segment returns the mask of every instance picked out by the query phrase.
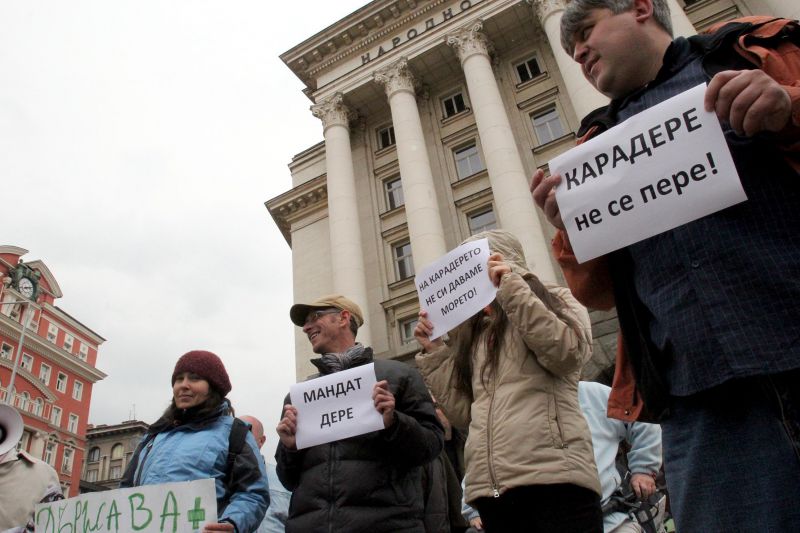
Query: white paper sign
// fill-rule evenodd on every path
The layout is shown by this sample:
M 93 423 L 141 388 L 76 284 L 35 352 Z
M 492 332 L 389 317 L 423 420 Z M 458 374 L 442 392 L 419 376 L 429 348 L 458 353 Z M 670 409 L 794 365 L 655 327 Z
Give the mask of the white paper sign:
M 495 300 L 497 289 L 492 283 L 488 275 L 487 262 L 490 254 L 488 240 L 484 238 L 461 245 L 423 269 L 415 278 L 421 308 L 425 310 L 434 328 L 430 339 L 437 339 L 469 318 Z
M 562 182 L 556 190 L 556 198 L 572 247 L 579 262 L 584 262 L 747 200 L 719 123 L 715 114 L 704 110 L 703 101 L 706 85 L 699 85 L 634 116 L 621 124 L 551 160 L 549 164 L 552 174 L 561 174 Z
M 375 408 L 372 396 L 373 387 L 377 381 L 373 363 L 371 363 L 292 385 L 290 389 L 291 404 L 298 409 L 297 419 L 296 446 L 300 449 L 384 429 L 383 417 Z
M 83 494 L 76 497 L 50 503 L 35 505 L 35 523 L 37 533 L 132 532 L 189 532 L 202 531 L 204 524 L 217 522 L 216 493 L 214 479 L 144 486 Z

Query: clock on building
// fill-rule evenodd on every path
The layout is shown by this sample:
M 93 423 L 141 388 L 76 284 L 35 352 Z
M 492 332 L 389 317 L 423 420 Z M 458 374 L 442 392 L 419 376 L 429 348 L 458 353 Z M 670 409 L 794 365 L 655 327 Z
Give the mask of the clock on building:
M 28 299 L 32 298 L 35 292 L 35 285 L 30 279 L 26 277 L 22 277 L 19 281 L 17 287 L 21 295 Z

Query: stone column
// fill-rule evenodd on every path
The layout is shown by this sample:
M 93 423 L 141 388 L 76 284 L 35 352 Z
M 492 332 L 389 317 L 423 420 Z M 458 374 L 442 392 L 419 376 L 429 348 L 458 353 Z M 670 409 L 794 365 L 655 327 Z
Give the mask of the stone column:
M 563 0 L 532 0 L 532 4 L 536 14 L 544 30 L 556 61 L 569 98 L 578 120 L 582 119 L 591 111 L 608 103 L 608 99 L 588 82 L 584 76 L 579 64 L 570 57 L 561 45 L 560 34 L 560 25 L 565 5 Z
M 326 150 L 326 162 L 328 201 L 328 213 L 331 244 L 331 259 L 333 283 L 334 290 L 353 300 L 361 307 L 366 323 L 359 329 L 358 340 L 368 347 L 371 341 L 369 328 L 365 266 L 358 212 L 358 206 L 350 139 L 349 120 L 352 114 L 343 102 L 343 94 L 337 93 L 323 102 L 311 107 L 312 114 L 322 121 Z
M 405 208 L 410 240 L 415 265 L 417 269 L 424 267 L 447 252 L 442 223 L 437 201 L 431 167 L 416 100 L 415 89 L 415 79 L 409 68 L 407 58 L 401 58 L 398 62 L 374 73 L 375 81 L 384 86 L 390 105 L 405 204 Z
M 463 69 L 487 167 L 500 226 L 516 235 L 521 242 L 531 269 L 544 281 L 555 282 L 555 276 L 550 257 L 549 245 L 546 240 L 528 188 L 528 182 L 502 98 L 491 65 L 488 39 L 480 31 L 482 23 L 478 21 L 474 26 L 461 29 L 446 37 L 446 42 L 457 51 Z
M 697 32 L 685 12 L 684 9 L 685 2 L 682 0 L 667 0 L 667 3 L 670 10 L 670 16 L 673 29 L 673 34 L 675 37 L 682 36 L 687 37 L 696 34 Z

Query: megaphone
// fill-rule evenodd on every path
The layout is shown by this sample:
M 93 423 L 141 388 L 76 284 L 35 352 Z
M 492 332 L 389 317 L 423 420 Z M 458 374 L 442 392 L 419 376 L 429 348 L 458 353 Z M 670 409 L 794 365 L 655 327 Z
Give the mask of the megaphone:
M 22 418 L 15 408 L 4 404 L 0 404 L 0 456 L 4 455 L 11 450 L 16 447 L 22 436 L 24 427 Z

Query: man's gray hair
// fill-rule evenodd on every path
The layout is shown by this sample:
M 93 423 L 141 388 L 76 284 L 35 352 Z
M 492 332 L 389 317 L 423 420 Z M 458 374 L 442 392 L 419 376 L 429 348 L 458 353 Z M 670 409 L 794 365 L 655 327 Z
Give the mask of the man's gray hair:
M 584 21 L 593 9 L 609 9 L 615 15 L 631 10 L 633 6 L 633 0 L 571 0 L 567 4 L 561 20 L 561 44 L 565 51 L 572 57 L 574 50 L 575 34 L 582 28 Z M 653 8 L 653 17 L 657 24 L 671 36 L 673 36 L 673 32 L 667 0 L 652 0 Z

